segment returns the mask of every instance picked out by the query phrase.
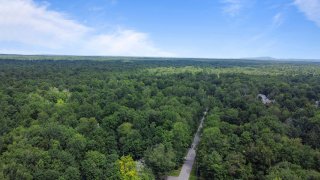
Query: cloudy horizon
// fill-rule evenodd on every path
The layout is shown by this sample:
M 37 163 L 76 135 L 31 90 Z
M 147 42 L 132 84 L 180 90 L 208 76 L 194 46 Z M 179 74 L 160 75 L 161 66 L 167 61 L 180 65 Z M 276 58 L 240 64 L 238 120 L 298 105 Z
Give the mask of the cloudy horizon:
M 60 0 L 0 0 L 0 54 L 32 54 L 122 56 L 189 57 L 220 58 L 264 57 L 316 59 L 320 59 L 320 0 L 288 0 L 261 2 L 254 0 L 206 0 L 200 1 L 192 0 L 171 2 L 167 0 L 160 2 L 139 1 L 133 2 L 126 0 L 96 0 L 88 2 L 81 0 L 74 2 L 64 2 Z

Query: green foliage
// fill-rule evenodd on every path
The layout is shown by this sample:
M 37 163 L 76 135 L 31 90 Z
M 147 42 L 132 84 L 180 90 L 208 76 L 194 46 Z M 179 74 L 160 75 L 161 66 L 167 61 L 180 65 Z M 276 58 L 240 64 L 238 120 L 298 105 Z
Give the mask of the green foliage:
M 312 170 L 306 170 L 302 168 L 298 165 L 292 164 L 288 162 L 281 162 L 270 169 L 268 174 L 266 177 L 266 179 L 271 179 L 269 180 L 278 179 L 288 180 L 309 179 L 319 179 L 320 177 L 320 173 L 316 171 Z
M 297 177 L 301 179 L 319 179 L 320 163 L 319 141 L 320 137 L 320 111 L 316 104 L 320 99 L 320 90 L 319 81 L 320 69 L 318 63 L 249 61 L 243 60 L 214 60 L 202 59 L 177 60 L 123 57 L 119 62 L 116 57 L 12 56 L 0 56 L 0 144 L 0 179 L 117 179 L 121 177 L 129 179 L 148 179 L 163 178 L 167 172 L 178 168 L 181 164 L 198 126 L 203 111 L 207 106 L 210 110 L 205 122 L 201 141 L 197 149 L 197 170 L 196 174 L 208 179 L 293 179 Z M 265 105 L 257 98 L 257 94 L 264 94 L 275 102 Z M 119 162 L 130 167 L 121 174 Z M 62 61 L 66 58 L 84 61 Z M 18 59 L 27 59 L 35 61 L 22 61 Z
M 166 146 L 162 144 L 159 144 L 153 148 L 150 148 L 150 149 L 146 151 L 145 157 L 146 159 L 145 160 L 147 165 L 152 168 L 153 171 L 158 175 L 160 175 L 169 171 L 173 169 L 176 165 L 174 161 L 175 159 L 175 155 L 171 147 L 166 147 Z
M 84 176 L 87 179 L 106 179 L 105 175 L 105 171 L 107 171 L 107 159 L 105 155 L 99 152 L 95 151 L 88 151 L 85 155 L 85 157 L 81 165 Z
M 132 158 L 131 156 L 123 156 L 117 161 L 118 167 L 119 165 L 120 175 L 120 179 L 123 180 L 136 180 L 140 179 L 138 175 L 137 169 L 137 165 L 136 164 Z

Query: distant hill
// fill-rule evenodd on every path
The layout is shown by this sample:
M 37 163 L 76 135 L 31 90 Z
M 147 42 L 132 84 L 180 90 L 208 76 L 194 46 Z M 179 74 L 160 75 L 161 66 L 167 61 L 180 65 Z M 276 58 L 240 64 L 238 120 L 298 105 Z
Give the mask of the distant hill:
M 242 58 L 240 59 L 244 59 L 257 60 L 279 60 L 279 59 L 271 57 L 250 57 L 246 58 Z
M 242 58 L 240 59 L 247 60 L 256 60 L 271 61 L 300 61 L 315 62 L 320 62 L 320 59 L 306 59 L 290 58 L 277 58 L 271 57 L 265 56 L 267 57 L 252 57 Z

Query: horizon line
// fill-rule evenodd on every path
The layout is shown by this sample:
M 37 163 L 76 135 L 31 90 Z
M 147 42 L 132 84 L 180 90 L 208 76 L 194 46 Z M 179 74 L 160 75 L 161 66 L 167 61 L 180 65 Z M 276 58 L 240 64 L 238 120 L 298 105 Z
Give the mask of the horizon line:
M 278 58 L 266 56 L 258 57 L 236 57 L 238 58 L 233 57 L 227 58 L 229 57 L 197 57 L 185 56 L 187 57 L 179 56 L 139 56 L 131 55 L 133 56 L 121 55 L 82 55 L 62 54 L 12 54 L 0 53 L 0 57 L 7 56 L 37 56 L 58 57 L 78 57 L 107 58 L 151 58 L 172 59 L 194 59 L 215 60 L 246 60 L 267 61 L 310 61 L 314 62 L 315 61 L 320 62 L 320 57 L 319 59 L 313 58 L 305 58 L 307 59 L 301 58 Z

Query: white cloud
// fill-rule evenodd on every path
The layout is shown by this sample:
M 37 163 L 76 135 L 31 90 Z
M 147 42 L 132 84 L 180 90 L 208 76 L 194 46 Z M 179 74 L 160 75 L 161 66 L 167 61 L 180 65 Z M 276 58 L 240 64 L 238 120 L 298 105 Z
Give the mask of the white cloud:
M 155 47 L 146 33 L 138 32 L 133 30 L 123 29 L 119 29 L 111 33 L 97 34 L 95 29 L 84 25 L 76 21 L 71 19 L 65 14 L 58 12 L 49 10 L 46 4 L 39 5 L 30 0 L 0 0 L 0 53 L 24 53 L 28 52 L 32 53 L 59 54 L 97 55 L 124 55 L 147 56 L 171 56 L 172 54 L 161 50 Z
M 223 12 L 231 16 L 235 16 L 239 14 L 242 10 L 244 8 L 245 8 L 247 3 L 246 0 L 222 0 L 223 5 L 224 3 Z
M 320 0 L 294 0 L 294 4 L 297 6 L 299 10 L 305 14 L 308 19 L 314 22 L 319 26 L 320 26 Z
M 90 39 L 85 45 L 85 49 L 90 52 L 94 51 L 98 55 L 102 55 L 106 53 L 109 54 L 122 54 L 130 56 L 144 55 L 145 56 L 172 56 L 172 53 L 165 52 L 155 47 L 150 40 L 147 34 L 130 30 L 126 30 L 118 29 L 117 31 L 111 34 L 104 34 L 96 36 Z

